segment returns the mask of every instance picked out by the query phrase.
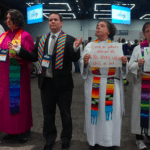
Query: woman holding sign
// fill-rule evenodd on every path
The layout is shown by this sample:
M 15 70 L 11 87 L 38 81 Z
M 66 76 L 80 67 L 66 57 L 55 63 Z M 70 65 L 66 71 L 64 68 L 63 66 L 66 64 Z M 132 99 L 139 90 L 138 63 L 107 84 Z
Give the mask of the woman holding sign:
M 27 141 L 30 134 L 30 130 L 33 125 L 32 123 L 31 100 L 30 75 L 29 62 L 24 60 L 19 57 L 16 57 L 14 52 L 8 42 L 17 43 L 22 47 L 28 50 L 28 51 L 32 51 L 34 47 L 34 42 L 30 34 L 23 30 L 22 29 L 23 23 L 24 25 L 23 16 L 20 11 L 13 9 L 11 9 L 7 11 L 5 21 L 9 29 L 8 31 L 3 33 L 0 37 L 0 131 L 7 133 L 7 135 L 2 139 L 4 140 L 8 140 L 12 139 L 20 134 L 20 141 L 21 143 L 25 143 Z
M 83 54 L 80 60 L 80 64 L 81 74 L 85 81 L 84 89 L 85 93 L 85 130 L 84 130 L 87 135 L 87 139 L 91 149 L 94 149 L 95 144 L 99 144 L 99 145 L 107 147 L 116 146 L 120 146 L 122 113 L 124 113 L 124 103 L 123 82 L 123 78 L 125 78 L 128 72 L 128 68 L 126 64 L 127 62 L 127 57 L 123 56 L 122 45 L 119 43 L 112 44 L 111 41 L 115 34 L 116 30 L 115 26 L 111 23 L 105 20 L 98 22 L 96 29 L 96 35 L 98 38 L 96 41 L 88 43 L 84 50 Z M 119 51 L 120 51 L 122 57 L 115 56 L 114 58 L 119 59 L 118 63 L 120 64 L 120 67 L 115 67 L 113 64 L 116 62 L 114 61 L 110 61 L 109 63 L 103 63 L 103 67 L 100 66 L 102 65 L 101 61 L 103 58 L 105 59 L 111 60 L 111 55 L 109 56 L 104 56 L 111 51 L 113 55 L 115 48 L 112 47 L 120 47 Z M 91 54 L 94 46 L 99 48 L 98 53 L 104 53 L 99 56 L 94 54 L 92 58 Z M 95 63 L 90 63 L 94 60 L 98 60 L 97 65 L 98 67 L 94 67 Z M 105 49 L 105 47 L 111 47 L 111 50 Z M 113 68 L 110 66 L 114 66 L 114 68 Z M 109 68 L 108 64 L 110 65 Z
M 136 143 L 139 149 L 146 149 L 146 146 L 143 141 L 144 137 L 143 136 L 144 132 L 146 136 L 149 142 L 150 142 L 150 102 L 149 104 L 150 96 L 150 69 L 149 65 L 150 51 L 149 44 L 150 46 L 150 22 L 146 22 L 143 26 L 142 32 L 146 39 L 139 45 L 134 48 L 129 64 L 129 69 L 133 75 L 133 89 L 132 104 L 131 123 L 131 133 L 136 134 Z

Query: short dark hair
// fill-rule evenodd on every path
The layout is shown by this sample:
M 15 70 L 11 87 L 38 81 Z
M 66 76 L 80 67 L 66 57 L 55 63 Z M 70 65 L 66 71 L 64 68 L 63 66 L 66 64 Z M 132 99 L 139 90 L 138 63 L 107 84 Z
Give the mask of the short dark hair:
M 24 24 L 24 19 L 23 15 L 19 10 L 15 9 L 10 9 L 6 12 L 5 17 L 5 21 L 4 22 L 6 23 L 8 12 L 10 14 L 12 22 L 13 22 L 13 24 L 17 26 L 22 28 Z
M 147 22 L 143 25 L 142 32 L 145 33 L 145 29 L 146 29 L 149 24 L 150 26 L 150 22 Z
M 125 43 L 126 39 L 125 41 L 125 38 L 122 38 L 121 42 L 124 43 Z
M 92 37 L 88 37 L 88 41 L 91 41 L 92 39 Z
M 97 25 L 101 22 L 105 22 L 107 25 L 107 27 L 110 33 L 108 36 L 108 39 L 109 37 L 112 41 L 113 39 L 113 38 L 117 30 L 114 24 L 109 22 L 108 20 L 100 20 L 97 24 Z
M 57 14 L 58 15 L 61 22 L 63 21 L 63 19 L 62 14 L 61 16 L 58 12 L 54 11 L 50 13 L 49 17 L 53 14 Z
M 138 43 L 138 39 L 136 39 L 133 41 L 137 44 Z

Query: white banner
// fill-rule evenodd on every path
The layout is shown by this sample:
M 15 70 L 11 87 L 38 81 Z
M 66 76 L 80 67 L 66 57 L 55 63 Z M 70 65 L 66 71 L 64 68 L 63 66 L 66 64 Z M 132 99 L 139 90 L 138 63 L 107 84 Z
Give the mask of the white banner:
M 122 45 L 122 43 L 107 43 L 103 44 L 99 43 L 94 43 L 92 44 L 91 57 L 91 67 L 122 67 L 122 62 L 120 58 L 121 57 L 123 56 Z

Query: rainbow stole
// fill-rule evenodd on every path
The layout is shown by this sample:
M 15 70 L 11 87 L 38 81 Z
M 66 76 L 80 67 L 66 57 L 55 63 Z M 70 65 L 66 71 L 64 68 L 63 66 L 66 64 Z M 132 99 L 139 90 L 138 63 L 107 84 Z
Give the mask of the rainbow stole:
M 99 101 L 100 89 L 100 83 L 101 77 L 94 76 L 93 78 L 92 89 L 91 107 L 91 123 L 93 124 L 97 124 L 98 108 Z M 112 78 L 107 78 L 106 94 L 105 101 L 105 106 L 106 120 L 109 121 L 109 118 L 111 112 L 111 118 L 112 120 L 113 105 L 113 101 L 114 85 L 114 77 L 110 77 Z M 97 75 L 101 75 L 99 67 L 91 67 L 92 74 Z M 115 75 L 116 68 L 109 68 L 108 75 L 109 76 Z M 96 43 L 98 43 L 98 38 L 97 40 L 93 42 Z M 109 41 L 108 41 L 109 43 L 111 42 Z
M 63 65 L 64 51 L 66 38 L 66 34 L 61 30 L 61 31 L 58 38 L 56 53 L 55 68 L 56 69 L 63 69 Z M 45 42 L 49 33 L 48 32 L 45 36 L 44 34 L 40 40 L 38 48 L 38 74 L 41 74 L 42 72 L 42 66 L 41 66 L 44 50 Z
M 15 58 L 10 58 L 9 73 L 9 100 L 10 110 L 10 114 L 18 114 L 20 111 L 20 77 L 21 77 L 20 75 L 21 71 L 20 66 Z M 16 40 L 20 45 L 21 43 L 21 37 L 22 29 L 19 29 L 16 34 L 12 41 L 12 42 L 14 45 Z M 0 39 L 0 43 L 2 42 L 7 35 L 8 31 L 6 32 L 2 35 Z M 14 53 L 14 51 L 13 50 L 9 50 L 9 53 Z
M 149 128 L 149 107 L 150 103 L 149 105 L 150 95 L 150 77 L 145 75 L 142 75 L 141 91 L 141 115 L 140 113 L 141 119 L 140 117 L 141 125 L 140 123 L 141 127 L 141 134 L 144 128 L 147 129 Z M 144 59 L 144 47 L 148 47 L 149 46 L 148 43 L 141 46 L 142 59 Z M 143 41 L 144 43 L 146 42 L 144 41 Z

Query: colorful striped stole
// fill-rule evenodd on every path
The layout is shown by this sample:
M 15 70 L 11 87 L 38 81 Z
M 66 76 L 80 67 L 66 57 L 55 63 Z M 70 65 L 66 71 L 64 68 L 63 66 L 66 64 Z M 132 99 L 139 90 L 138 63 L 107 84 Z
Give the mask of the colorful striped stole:
M 63 67 L 63 63 L 64 51 L 66 38 L 66 34 L 61 30 L 60 34 L 59 35 L 57 45 L 56 56 L 55 65 L 55 69 L 62 69 Z M 41 74 L 42 72 L 42 66 L 41 66 L 44 50 L 45 42 L 49 33 L 48 32 L 45 36 L 44 34 L 40 40 L 38 48 L 38 74 Z
M 141 125 L 140 123 L 141 127 L 141 133 L 142 133 L 144 128 L 147 129 L 149 128 L 149 111 L 150 103 L 149 105 L 150 95 L 150 77 L 145 75 L 142 75 L 141 92 L 141 115 L 140 113 L 141 119 L 140 117 Z M 141 42 L 141 49 L 142 59 L 144 59 L 144 47 L 148 47 L 149 45 L 146 40 L 145 41 L 144 40 L 142 44 Z
M 56 55 L 55 65 L 55 69 L 63 69 L 63 65 L 64 51 L 66 38 L 66 34 L 61 32 L 61 33 L 58 38 L 57 46 Z
M 10 58 L 9 77 L 9 93 L 10 109 L 10 114 L 16 114 L 20 113 L 20 84 L 21 72 L 21 68 L 16 59 L 17 58 Z M 13 44 L 15 44 L 16 40 L 21 46 L 21 37 L 22 29 L 19 29 L 12 41 Z M 10 53 L 15 53 L 14 51 L 10 49 L 9 52 Z
M 20 75 L 21 71 L 20 66 L 15 58 L 11 58 L 10 56 L 9 65 L 10 63 L 9 68 L 9 100 L 10 110 L 10 114 L 18 114 L 20 111 L 20 77 L 21 77 Z M 16 34 L 12 41 L 13 44 L 15 44 L 16 40 L 21 46 L 21 37 L 22 29 L 19 29 Z M 7 35 L 9 31 L 6 32 L 2 35 L 0 39 L 0 43 L 2 43 L 2 42 Z M 10 53 L 14 53 L 14 51 L 10 49 L 9 52 Z
M 7 32 L 4 32 L 0 38 L 0 44 L 1 44 L 4 38 L 5 38 L 9 31 L 5 31 Z
M 93 78 L 92 89 L 91 107 L 91 123 L 96 125 L 97 124 L 98 108 L 99 101 L 100 89 L 100 83 L 101 77 L 94 76 Z M 110 77 L 112 78 L 107 78 L 106 93 L 105 102 L 105 106 L 106 120 L 109 121 L 109 118 L 111 112 L 111 118 L 112 120 L 113 105 L 113 101 L 114 85 L 114 77 Z M 91 67 L 92 74 L 97 75 L 101 75 L 99 67 Z M 108 76 L 110 76 L 115 75 L 116 68 L 109 68 L 108 72 Z M 97 40 L 93 42 L 96 43 L 98 43 L 98 38 Z M 109 42 L 110 44 L 110 39 Z
M 38 47 L 38 74 L 41 74 L 42 72 L 42 66 L 41 65 L 44 51 L 45 42 L 49 33 L 48 32 L 45 36 L 44 34 L 40 40 Z

